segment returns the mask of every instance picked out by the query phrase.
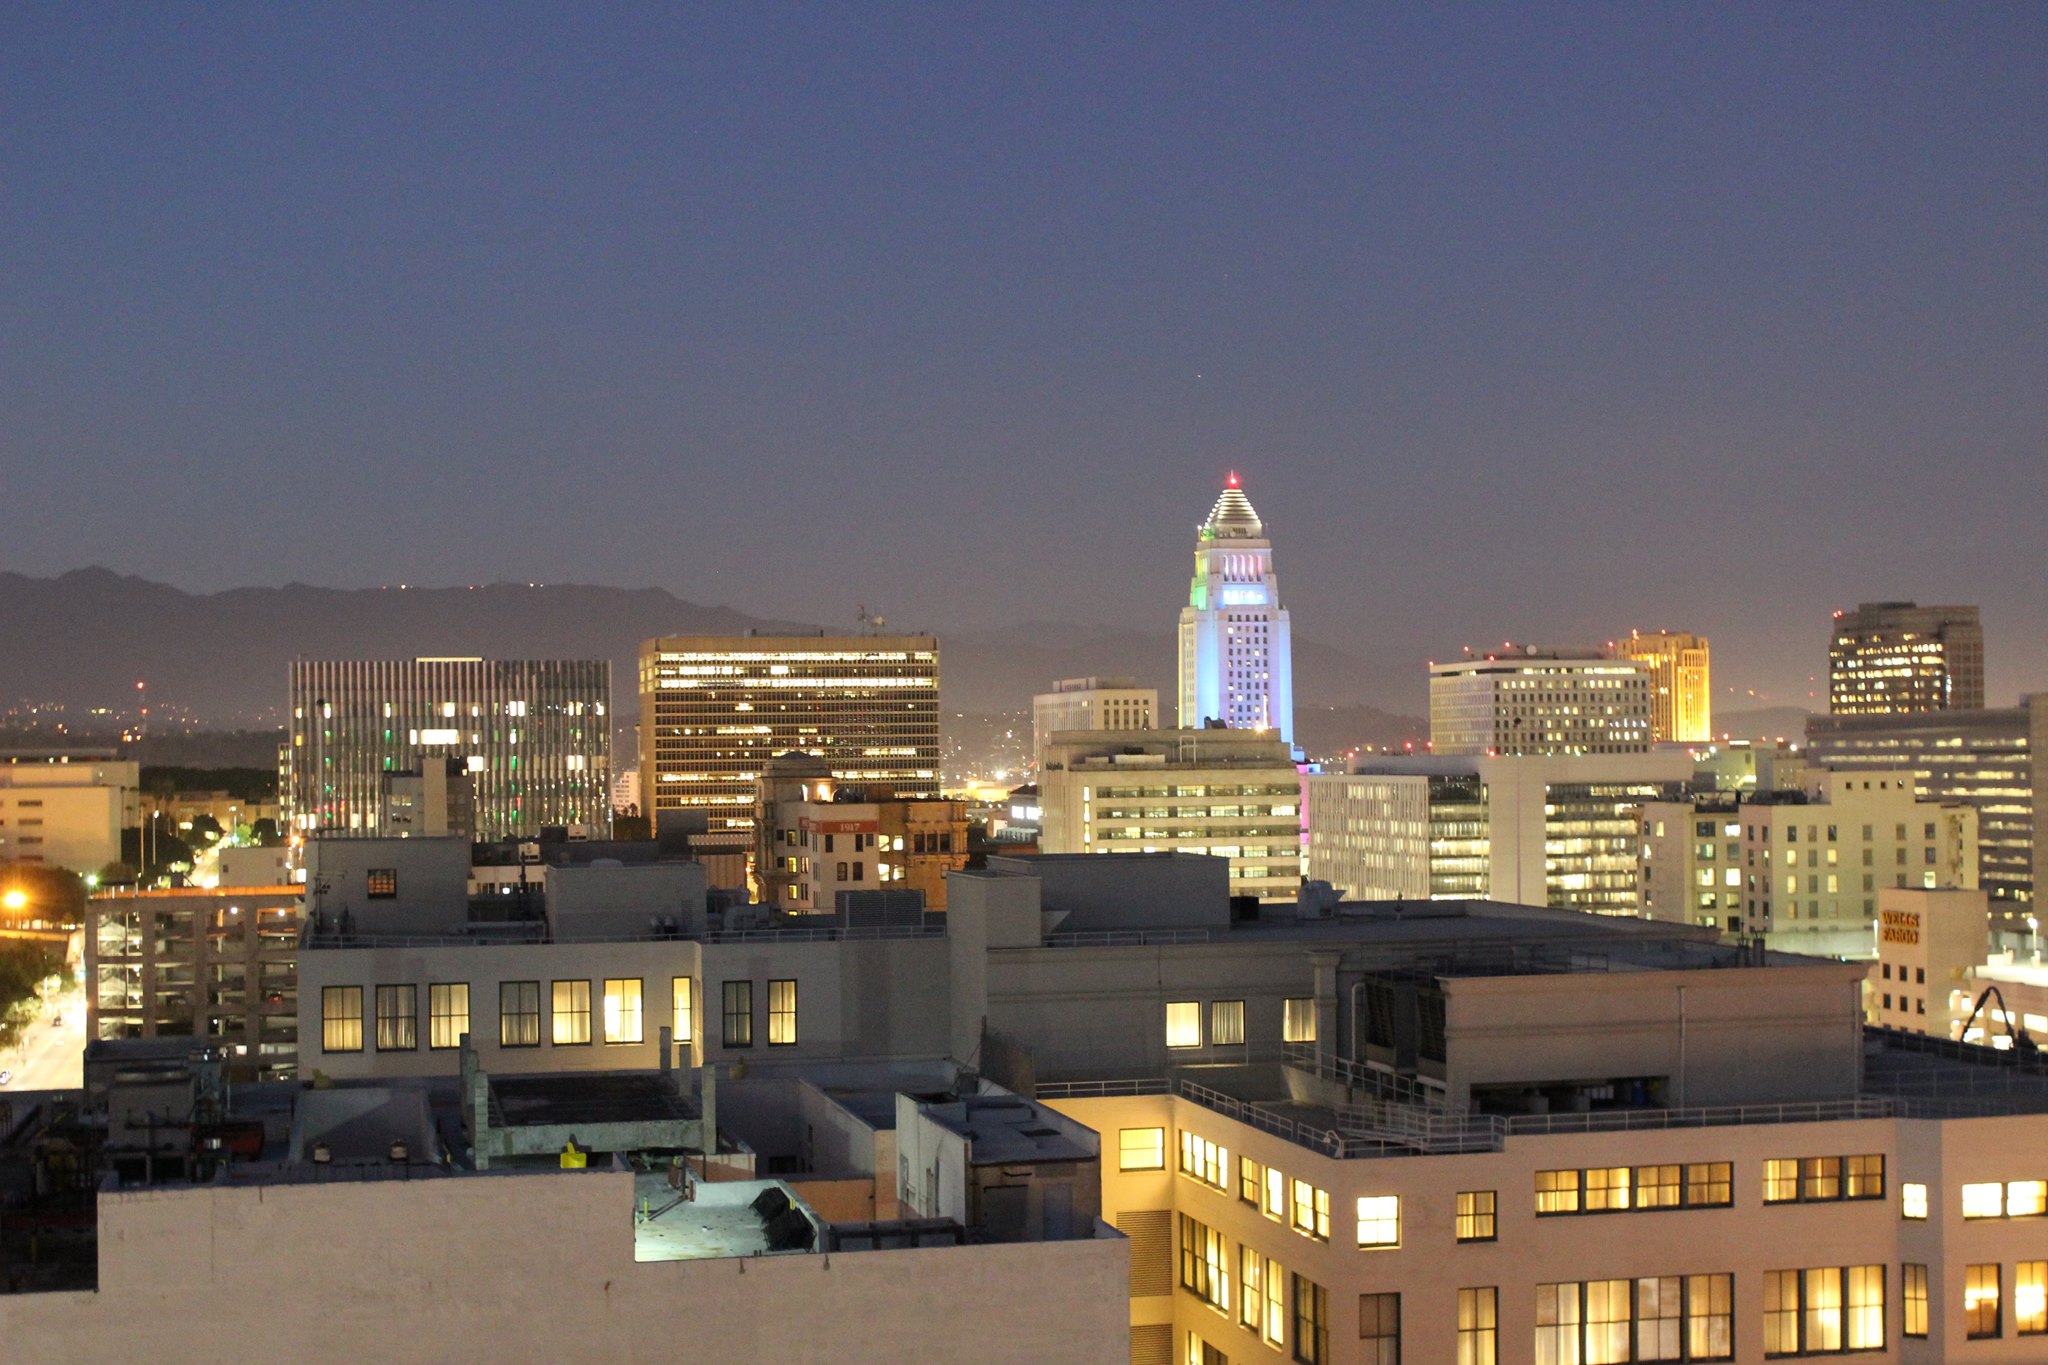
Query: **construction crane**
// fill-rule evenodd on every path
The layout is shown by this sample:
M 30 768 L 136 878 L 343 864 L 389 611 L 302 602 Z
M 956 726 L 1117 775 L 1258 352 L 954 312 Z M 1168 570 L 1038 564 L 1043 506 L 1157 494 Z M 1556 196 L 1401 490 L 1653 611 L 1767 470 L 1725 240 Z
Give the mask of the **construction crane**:
M 2039 1051 L 2039 1047 L 2007 1007 L 1997 986 L 1993 984 L 1987 986 L 1978 998 L 1970 1015 L 1965 1021 L 1957 1037 L 1965 1039 L 1984 1011 L 1988 1002 L 1995 1000 L 1998 1005 L 1991 1018 L 2003 1020 L 2013 1052 L 2031 1056 Z

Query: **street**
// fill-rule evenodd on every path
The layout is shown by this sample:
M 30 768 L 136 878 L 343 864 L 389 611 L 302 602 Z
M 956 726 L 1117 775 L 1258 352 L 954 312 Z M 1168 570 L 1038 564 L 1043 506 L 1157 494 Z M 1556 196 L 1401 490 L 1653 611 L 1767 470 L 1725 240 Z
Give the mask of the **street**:
M 85 1040 L 86 1013 L 82 988 L 73 987 L 52 995 L 37 1019 L 26 1027 L 19 1043 L 0 1051 L 0 1067 L 12 1070 L 13 1076 L 4 1088 L 5 1092 L 53 1089 L 76 1089 L 82 1087 L 82 1051 Z

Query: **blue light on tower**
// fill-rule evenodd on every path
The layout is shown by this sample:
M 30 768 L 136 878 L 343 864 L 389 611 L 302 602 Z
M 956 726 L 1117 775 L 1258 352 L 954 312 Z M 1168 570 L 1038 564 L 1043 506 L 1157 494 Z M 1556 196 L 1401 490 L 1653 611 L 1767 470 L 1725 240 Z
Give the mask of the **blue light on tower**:
M 1271 730 L 1292 744 L 1292 705 L 1290 620 L 1280 599 L 1266 530 L 1233 472 L 1199 532 L 1188 604 L 1181 612 L 1179 638 L 1179 725 L 1192 729 L 1217 721 L 1233 729 Z

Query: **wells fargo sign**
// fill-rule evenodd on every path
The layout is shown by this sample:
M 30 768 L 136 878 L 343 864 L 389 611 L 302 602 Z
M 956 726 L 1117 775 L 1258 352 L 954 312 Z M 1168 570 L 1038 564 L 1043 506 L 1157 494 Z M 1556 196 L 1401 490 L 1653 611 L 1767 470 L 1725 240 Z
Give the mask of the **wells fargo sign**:
M 1920 916 L 1918 912 L 1898 911 L 1885 911 L 1880 914 L 1880 938 L 1881 942 L 1916 945 L 1920 942 Z

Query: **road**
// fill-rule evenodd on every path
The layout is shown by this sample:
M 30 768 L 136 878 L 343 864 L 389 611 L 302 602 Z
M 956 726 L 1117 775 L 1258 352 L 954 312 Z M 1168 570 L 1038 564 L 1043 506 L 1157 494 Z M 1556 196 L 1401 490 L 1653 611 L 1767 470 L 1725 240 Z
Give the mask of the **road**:
M 4 1090 L 79 1089 L 82 1085 L 82 1052 L 85 1042 L 85 1007 L 82 989 L 72 988 L 52 996 L 39 1017 L 25 1028 L 20 1044 L 0 1051 L 0 1068 L 11 1069 L 14 1073 Z

